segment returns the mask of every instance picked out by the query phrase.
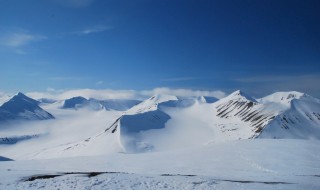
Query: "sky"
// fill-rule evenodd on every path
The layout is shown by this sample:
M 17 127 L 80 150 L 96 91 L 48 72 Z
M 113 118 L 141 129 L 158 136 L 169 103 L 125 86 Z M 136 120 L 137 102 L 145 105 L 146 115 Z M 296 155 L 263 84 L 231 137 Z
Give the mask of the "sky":
M 304 92 L 319 98 L 320 92 L 320 1 L 314 0 L 155 0 L 0 0 L 0 92 L 16 92 L 49 91 L 53 89 L 105 89 L 142 91 L 162 88 L 169 89 L 186 89 L 206 91 L 231 92 L 238 89 L 257 97 L 266 95 L 276 91 L 289 91 L 294 90 Z

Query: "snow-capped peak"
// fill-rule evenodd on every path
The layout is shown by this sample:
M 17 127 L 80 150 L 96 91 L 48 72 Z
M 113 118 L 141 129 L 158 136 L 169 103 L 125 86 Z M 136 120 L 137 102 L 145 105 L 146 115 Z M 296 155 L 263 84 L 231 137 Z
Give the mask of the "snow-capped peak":
M 21 92 L 19 92 L 15 95 L 25 97 L 27 96 Z
M 290 91 L 286 92 L 276 92 L 272 94 L 262 98 L 259 100 L 263 103 L 273 102 L 273 103 L 290 104 L 291 101 L 295 99 L 298 99 L 310 97 L 309 95 L 300 92 L 294 91 Z
M 239 90 L 236 91 L 232 93 L 228 96 L 224 98 L 220 99 L 223 100 L 248 100 L 252 102 L 258 102 L 255 99 L 243 92 Z
M 12 112 L 22 112 L 26 109 L 28 109 L 35 110 L 38 106 L 39 102 L 27 96 L 20 92 L 14 96 L 8 101 L 1 106 L 4 109 L 6 109 Z
M 156 110 L 158 105 L 159 104 L 165 102 L 171 101 L 175 101 L 178 100 L 178 97 L 170 95 L 162 94 L 157 94 L 155 95 L 154 95 L 148 99 L 133 107 L 126 112 L 126 114 L 130 114 L 141 113 L 147 111 Z
M 20 92 L 14 96 L 0 107 L 0 121 L 3 121 L 15 119 L 39 120 L 48 119 L 53 119 L 54 117 L 49 113 L 44 110 L 40 107 L 39 106 L 39 102 L 27 96 Z
M 21 100 L 28 102 L 32 104 L 39 104 L 40 102 L 31 98 L 27 96 L 21 92 L 18 92 L 17 94 L 10 99 L 10 101 L 14 101 Z

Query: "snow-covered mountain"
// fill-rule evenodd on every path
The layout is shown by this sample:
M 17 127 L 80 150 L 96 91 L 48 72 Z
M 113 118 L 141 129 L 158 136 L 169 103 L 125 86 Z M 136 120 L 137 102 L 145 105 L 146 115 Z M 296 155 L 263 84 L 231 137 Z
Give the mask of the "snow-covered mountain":
M 114 99 L 104 100 L 99 100 L 91 98 L 89 99 L 83 98 L 85 97 L 77 96 L 79 97 L 75 97 L 68 99 L 65 100 L 63 105 L 62 108 L 67 109 L 75 109 L 88 108 L 94 110 L 103 110 L 101 109 L 112 110 L 123 111 L 127 110 L 137 104 L 141 102 L 142 101 L 134 100 L 124 100 L 120 99 L 118 100 Z
M 319 100 L 303 93 L 295 92 L 278 92 L 257 100 L 239 91 L 236 91 L 227 97 L 220 100 L 216 103 L 217 112 L 217 116 L 227 121 L 235 120 L 238 124 L 242 123 L 242 127 L 246 127 L 251 129 L 251 138 L 304 138 L 302 139 L 315 138 L 320 139 L 320 105 Z
M 73 110 L 81 101 L 72 100 L 69 105 L 72 109 L 61 109 L 63 101 L 50 104 L 40 104 L 43 108 L 55 114 L 58 119 L 52 120 L 14 123 L 15 127 L 0 128 L 0 161 L 9 158 L 19 161 L 2 162 L 0 189 L 34 188 L 56 188 L 58 183 L 60 188 L 106 188 L 117 189 L 125 187 L 129 188 L 162 189 L 160 188 L 213 189 L 225 188 L 230 189 L 244 188 L 259 189 L 263 186 L 267 189 L 281 188 L 286 189 L 319 189 L 318 170 L 320 122 L 320 101 L 306 94 L 295 92 L 278 92 L 257 100 L 239 90 L 220 100 L 206 97 L 180 97 L 169 95 L 155 95 L 125 111 L 103 109 L 99 111 L 88 109 Z M 29 99 L 29 103 L 39 104 Z
M 103 107 L 99 102 L 99 101 L 93 99 L 89 99 L 89 100 L 83 97 L 80 96 L 76 97 L 75 97 L 68 99 L 65 100 L 63 105 L 62 108 L 67 109 L 73 108 L 72 109 L 89 108 L 95 110 L 99 110 L 103 109 Z
M 277 113 L 273 108 L 260 103 L 256 100 L 248 95 L 240 91 L 236 91 L 226 97 L 221 99 L 214 104 L 216 111 L 215 117 L 217 117 L 216 121 L 218 125 L 216 126 L 223 132 L 228 133 L 232 136 L 236 135 L 237 137 L 242 139 L 253 138 L 257 137 L 268 123 L 274 118 Z M 242 131 L 240 136 L 239 131 Z
M 19 92 L 19 93 L 1 105 L 0 110 L 0 121 L 17 120 L 42 120 L 51 119 L 55 118 L 51 114 L 39 107 L 39 102 L 33 99 L 28 97 L 22 93 Z
M 65 157 L 72 156 L 99 155 L 111 152 L 123 152 L 134 153 L 150 151 L 161 151 L 208 144 L 216 142 L 244 139 L 269 138 L 320 139 L 320 101 L 317 99 L 305 94 L 296 92 L 278 92 L 260 99 L 256 99 L 247 94 L 240 91 L 235 91 L 228 96 L 216 101 L 212 97 L 210 102 L 206 97 L 180 97 L 169 95 L 155 95 L 125 111 L 109 110 L 105 109 L 95 114 L 113 114 L 108 118 L 104 118 L 109 120 L 106 125 L 102 123 L 97 124 L 100 130 L 92 131 L 84 139 L 82 134 L 81 138 L 69 140 L 66 133 L 64 142 L 44 148 L 32 157 L 41 158 L 60 156 Z M 79 105 L 85 105 L 89 100 L 77 97 L 64 102 L 65 107 L 75 108 Z M 95 123 L 89 119 L 86 125 L 90 127 Z M 86 117 L 88 110 L 82 113 L 80 117 Z
M 257 100 L 250 96 L 240 91 L 235 91 L 228 96 L 212 103 L 207 103 L 203 97 L 184 97 L 184 98 L 168 95 L 155 95 L 128 110 L 104 131 L 81 142 L 76 142 L 72 147 L 72 151 L 79 151 L 80 147 L 101 146 L 111 138 L 115 149 L 128 152 L 142 152 L 146 151 L 170 149 L 174 147 L 180 147 L 196 145 L 219 141 L 260 138 L 296 138 L 307 139 L 311 138 L 320 139 L 320 107 L 319 100 L 308 95 L 296 92 L 279 92 Z
M 259 136 L 259 138 L 290 138 L 313 139 L 320 139 L 320 101 L 317 99 L 305 94 L 297 92 L 289 92 L 285 93 L 281 92 L 278 92 L 261 99 L 260 101 L 265 105 L 274 108 L 278 114 L 275 117 L 264 129 Z

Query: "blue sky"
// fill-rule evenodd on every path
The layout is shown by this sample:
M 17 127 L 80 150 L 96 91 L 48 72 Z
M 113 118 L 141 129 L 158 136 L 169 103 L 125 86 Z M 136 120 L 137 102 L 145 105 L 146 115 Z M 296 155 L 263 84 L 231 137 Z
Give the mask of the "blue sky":
M 81 88 L 104 89 L 125 89 L 142 90 L 160 87 L 193 89 L 198 90 L 221 90 L 227 92 L 240 89 L 256 96 L 261 96 L 277 91 L 295 90 L 305 92 L 320 98 L 320 1 L 316 0 L 215 0 L 104 0 L 0 0 L 0 91 L 12 92 L 19 91 L 41 91 L 49 88 L 60 89 L 77 89 Z

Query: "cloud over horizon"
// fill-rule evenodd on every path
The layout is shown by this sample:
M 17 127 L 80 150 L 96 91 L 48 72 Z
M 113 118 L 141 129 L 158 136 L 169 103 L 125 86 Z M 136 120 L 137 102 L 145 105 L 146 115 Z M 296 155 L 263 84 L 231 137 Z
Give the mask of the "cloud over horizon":
M 159 87 L 161 88 L 156 88 L 152 90 L 145 90 L 141 91 L 141 93 L 142 95 L 151 96 L 155 94 L 168 94 L 178 96 L 184 96 L 182 97 L 189 96 L 211 96 L 219 99 L 225 97 L 226 95 L 226 93 L 222 91 L 218 90 L 212 91 L 194 90 L 190 89 L 175 89 L 164 87 Z
M 102 90 L 94 89 L 84 89 L 62 90 L 57 90 L 50 88 L 43 92 L 29 92 L 25 94 L 35 99 L 48 98 L 46 99 L 62 100 L 70 98 L 77 96 L 83 96 L 84 98 L 107 99 L 138 99 L 142 100 L 151 96 L 155 94 L 167 94 L 186 97 L 187 96 L 211 96 L 217 98 L 222 98 L 226 96 L 224 92 L 219 90 L 213 91 L 206 91 L 187 89 L 174 89 L 163 87 L 157 88 L 150 90 L 143 90 L 139 91 L 135 90 L 123 90 L 101 89 Z

